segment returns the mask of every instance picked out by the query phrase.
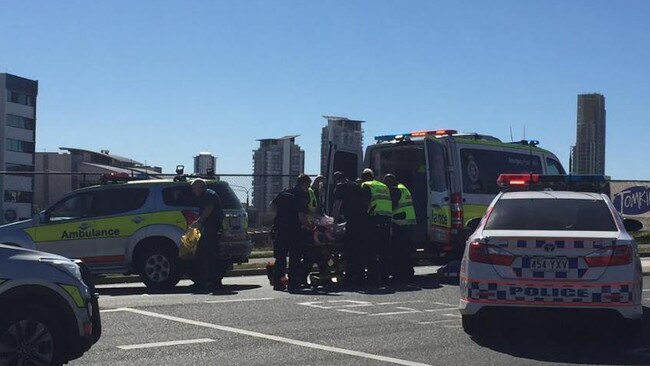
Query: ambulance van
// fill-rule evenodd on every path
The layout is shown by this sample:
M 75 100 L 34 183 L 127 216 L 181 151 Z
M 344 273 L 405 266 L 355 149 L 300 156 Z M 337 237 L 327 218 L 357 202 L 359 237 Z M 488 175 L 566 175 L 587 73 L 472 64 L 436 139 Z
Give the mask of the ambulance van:
M 473 133 L 459 133 L 454 130 L 445 130 L 422 131 L 393 135 L 376 136 L 375 143 L 367 147 L 364 158 L 359 151 L 338 146 L 330 140 L 329 145 L 327 202 L 331 203 L 333 172 L 343 171 L 348 179 L 355 180 L 363 167 L 371 168 L 378 180 L 388 173 L 394 174 L 411 191 L 417 220 L 417 228 L 414 235 L 418 258 L 426 258 L 442 262 L 461 257 L 465 243 L 471 232 L 466 223 L 473 218 L 480 218 L 499 191 L 496 181 L 499 175 L 507 173 L 566 174 L 558 158 L 552 153 L 537 146 L 539 142 L 525 140 L 508 143 L 492 136 Z

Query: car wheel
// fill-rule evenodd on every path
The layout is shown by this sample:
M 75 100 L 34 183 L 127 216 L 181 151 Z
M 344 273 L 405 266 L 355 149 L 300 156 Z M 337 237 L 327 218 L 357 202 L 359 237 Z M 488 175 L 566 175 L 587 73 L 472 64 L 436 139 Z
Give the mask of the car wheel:
M 173 287 L 178 283 L 180 278 L 179 261 L 174 251 L 163 246 L 157 245 L 148 248 L 144 250 L 140 257 L 138 271 L 141 279 L 148 288 L 159 290 L 169 289 Z
M 32 365 L 39 366 L 62 365 L 63 343 L 64 339 L 62 330 L 56 320 L 49 317 L 46 309 L 32 306 L 22 309 L 17 309 L 9 316 L 9 320 L 0 330 L 0 365 Z
M 477 315 L 462 315 L 462 325 L 463 329 L 468 335 L 473 336 L 479 336 L 483 329 L 482 330 L 483 323 L 481 318 Z

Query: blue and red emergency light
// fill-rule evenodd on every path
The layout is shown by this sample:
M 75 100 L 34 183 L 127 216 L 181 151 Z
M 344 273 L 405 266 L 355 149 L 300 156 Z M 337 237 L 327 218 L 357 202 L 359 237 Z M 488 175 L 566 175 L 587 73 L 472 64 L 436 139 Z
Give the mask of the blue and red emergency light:
M 437 129 L 439 130 L 421 131 L 416 131 L 408 133 L 399 134 L 385 135 L 375 136 L 376 143 L 391 141 L 395 140 L 400 141 L 407 139 L 423 137 L 430 136 L 436 136 L 453 135 L 459 133 L 455 130 L 449 129 Z
M 546 190 L 587 192 L 600 193 L 609 193 L 608 177 L 601 175 L 546 175 L 536 174 L 521 173 L 517 174 L 500 174 L 497 180 L 497 185 L 503 190 Z

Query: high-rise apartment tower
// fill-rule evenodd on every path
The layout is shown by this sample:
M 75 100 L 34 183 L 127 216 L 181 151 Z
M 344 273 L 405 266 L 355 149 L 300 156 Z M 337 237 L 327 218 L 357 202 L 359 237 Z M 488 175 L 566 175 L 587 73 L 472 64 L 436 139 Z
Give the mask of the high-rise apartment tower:
M 577 98 L 577 128 L 576 143 L 572 150 L 572 157 L 571 172 L 577 174 L 594 174 L 605 175 L 605 169 L 606 118 L 605 101 L 604 95 L 598 94 L 580 94 Z

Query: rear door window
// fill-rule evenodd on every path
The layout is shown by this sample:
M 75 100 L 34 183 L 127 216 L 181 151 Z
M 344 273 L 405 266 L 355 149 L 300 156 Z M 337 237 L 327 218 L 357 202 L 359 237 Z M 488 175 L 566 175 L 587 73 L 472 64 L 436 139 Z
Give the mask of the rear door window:
M 605 202 L 601 200 L 567 199 L 502 199 L 496 203 L 489 217 L 485 227 L 486 230 L 548 230 L 571 231 L 617 231 L 617 227 L 611 212 Z
M 463 187 L 463 192 L 473 194 L 492 194 L 496 195 L 499 191 L 496 181 L 500 174 L 511 173 L 533 173 L 542 174 L 542 169 L 541 160 L 539 156 L 527 154 L 523 154 L 497 150 L 474 149 L 470 148 L 464 148 L 460 150 Z
M 426 141 L 429 163 L 430 164 L 429 171 L 429 177 L 430 189 L 436 192 L 446 192 L 447 190 L 446 171 L 444 148 L 441 143 L 435 142 L 427 139 Z
M 149 194 L 149 188 L 123 188 L 121 189 L 111 189 L 99 190 L 92 193 L 94 197 L 93 201 L 92 216 L 104 216 L 120 214 L 136 210 L 143 206 Z
M 546 158 L 547 168 L 548 171 L 547 174 L 552 175 L 562 175 L 566 174 L 565 170 L 559 162 L 555 160 L 550 158 Z
M 186 184 L 186 185 L 163 188 L 163 203 L 168 206 L 179 207 L 198 207 L 198 201 L 196 196 L 192 192 L 190 184 Z M 208 184 L 208 188 L 216 192 L 219 197 L 223 209 L 241 209 L 242 207 L 238 198 L 229 186 L 228 184 L 221 182 L 212 182 Z

